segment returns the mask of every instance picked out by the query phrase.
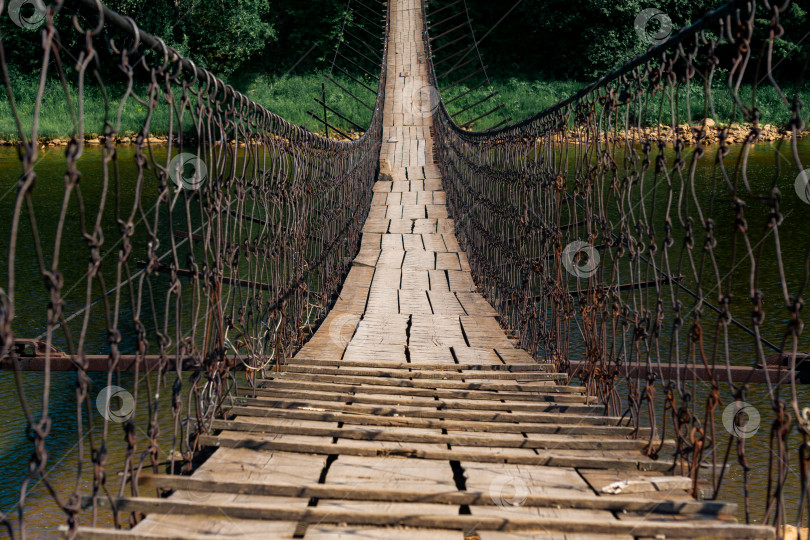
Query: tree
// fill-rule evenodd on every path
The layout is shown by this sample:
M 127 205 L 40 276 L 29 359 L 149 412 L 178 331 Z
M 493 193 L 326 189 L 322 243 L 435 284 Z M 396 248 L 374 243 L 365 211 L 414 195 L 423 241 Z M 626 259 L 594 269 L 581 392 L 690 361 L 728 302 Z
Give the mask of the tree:
M 191 57 L 195 62 L 222 76 L 228 76 L 250 61 L 254 55 L 264 50 L 268 42 L 273 41 L 277 38 L 273 23 L 273 17 L 268 0 L 239 0 L 226 4 L 219 0 L 180 0 L 157 3 L 152 0 L 112 0 L 107 3 L 111 8 L 123 14 L 131 16 L 145 31 L 153 33 L 184 55 Z

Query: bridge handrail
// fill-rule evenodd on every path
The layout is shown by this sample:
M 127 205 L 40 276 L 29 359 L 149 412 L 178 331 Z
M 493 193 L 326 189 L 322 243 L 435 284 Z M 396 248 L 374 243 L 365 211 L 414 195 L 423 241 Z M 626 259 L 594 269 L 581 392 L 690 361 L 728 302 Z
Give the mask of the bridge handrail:
M 552 106 L 514 124 L 477 133 L 460 128 L 440 99 L 434 119 L 434 146 L 457 236 L 467 253 L 475 281 L 525 349 L 578 380 L 604 403 L 609 414 L 627 417 L 636 428 L 653 427 L 646 453 L 656 459 L 672 459 L 672 470 L 692 477 L 695 497 L 703 488 L 716 498 L 727 474 L 734 448 L 744 481 L 745 520 L 753 519 L 748 501 L 750 476 L 766 470 L 768 486 L 762 521 L 779 527 L 810 501 L 810 485 L 788 487 L 790 479 L 772 465 L 795 463 L 787 441 L 799 445 L 807 469 L 810 408 L 801 406 L 797 384 L 807 379 L 808 342 L 800 312 L 810 274 L 806 247 L 790 243 L 789 219 L 797 231 L 807 213 L 809 169 L 797 143 L 806 125 L 798 94 L 804 81 L 799 74 L 792 100 L 775 79 L 777 65 L 773 43 L 785 31 L 779 20 L 791 1 L 733 0 Z M 745 431 L 744 417 L 753 411 L 770 430 L 769 462 L 750 465 L 745 439 L 757 433 Z M 779 106 L 780 126 L 765 125 L 757 105 L 758 87 L 766 81 Z M 774 143 L 772 166 L 749 172 L 755 143 Z M 431 86 L 438 91 L 425 9 L 423 4 L 424 43 Z M 785 503 L 784 489 L 802 493 L 798 504 Z M 712 83 L 728 68 L 726 87 Z M 766 232 L 752 239 L 755 220 Z M 750 390 L 749 383 L 764 383 L 761 392 Z M 750 300 L 750 310 L 735 297 Z
M 440 101 L 439 108 L 444 119 L 453 130 L 466 137 L 481 138 L 496 137 L 503 134 L 510 134 L 573 103 L 590 94 L 595 90 L 605 87 L 611 82 L 631 72 L 636 68 L 656 59 L 660 59 L 661 54 L 671 50 L 708 27 L 709 24 L 729 15 L 732 11 L 732 5 L 736 1 L 731 1 L 707 13 L 692 25 L 680 28 L 676 33 L 659 44 L 651 47 L 645 52 L 634 57 L 615 69 L 606 73 L 570 96 L 530 116 L 516 122 L 494 129 L 475 131 L 462 129 L 455 121 L 446 108 L 443 101 Z M 429 67 L 428 72 L 434 87 L 438 88 L 433 67 L 433 60 L 430 39 L 424 39 Z M 427 28 L 427 13 L 423 10 L 423 22 Z
M 356 255 L 379 164 L 387 73 L 385 40 L 375 105 L 368 128 L 353 142 L 329 139 L 283 119 L 105 5 L 96 0 L 60 0 L 43 10 L 40 72 L 31 78 L 38 84 L 33 106 L 16 106 L 16 85 L 27 80 L 11 77 L 6 55 L 9 34 L 0 35 L 0 77 L 18 132 L 19 176 L 10 180 L 11 165 L 0 179 L 12 184 L 1 201 L 9 228 L 0 293 L 0 368 L 17 371 L 21 445 L 28 450 L 26 470 L 9 472 L 8 484 L 19 486 L 18 507 L 0 515 L 0 527 L 12 536 L 26 536 L 35 484 L 68 519 L 68 537 L 75 538 L 79 524 L 97 523 L 104 502 L 128 491 L 137 495 L 139 474 L 168 465 L 171 474 L 186 474 L 205 449 L 199 441 L 234 400 L 238 380 L 243 388 L 256 388 L 257 380 L 287 361 L 326 316 Z M 69 111 L 72 125 L 64 152 L 43 152 L 39 132 L 44 100 L 59 101 Z M 77 482 L 51 473 L 52 464 L 74 459 Z M 121 123 L 125 106 L 138 108 L 131 145 Z M 22 386 L 25 366 L 38 366 L 40 379 L 33 394 Z M 96 84 L 103 114 L 91 117 L 85 107 L 91 86 Z M 63 456 L 58 453 L 74 427 L 79 452 Z M 391 22 L 387 2 L 378 4 L 386 38 Z M 87 135 L 89 118 L 103 126 L 95 142 Z M 155 122 L 165 120 L 166 139 L 153 138 Z M 53 430 L 55 403 L 71 404 L 58 412 L 58 430 Z M 107 66 L 125 82 L 109 85 Z M 74 380 L 58 379 L 58 371 L 71 371 Z M 123 516 L 113 514 L 110 521 L 120 527 Z M 94 154 L 84 151 L 90 143 L 100 145 Z M 66 13 L 74 26 L 62 25 Z M 24 358 L 31 345 L 34 357 Z
M 364 131 L 361 137 L 351 141 L 335 140 L 310 131 L 306 128 L 290 122 L 238 91 L 210 71 L 197 65 L 190 59 L 180 54 L 172 47 L 167 45 L 159 38 L 144 31 L 130 18 L 121 15 L 98 0 L 61 0 L 63 5 L 74 3 L 86 11 L 98 15 L 100 25 L 108 24 L 138 40 L 150 49 L 163 52 L 170 63 L 177 63 L 181 70 L 191 74 L 196 80 L 212 81 L 214 88 L 223 87 L 223 98 L 229 97 L 255 111 L 267 115 L 282 127 L 281 131 L 287 138 L 291 132 L 308 137 L 323 143 L 346 145 L 358 145 L 366 137 L 369 130 Z M 385 79 L 386 65 L 381 64 L 377 98 L 369 126 L 373 125 L 382 114 L 382 105 L 384 101 Z

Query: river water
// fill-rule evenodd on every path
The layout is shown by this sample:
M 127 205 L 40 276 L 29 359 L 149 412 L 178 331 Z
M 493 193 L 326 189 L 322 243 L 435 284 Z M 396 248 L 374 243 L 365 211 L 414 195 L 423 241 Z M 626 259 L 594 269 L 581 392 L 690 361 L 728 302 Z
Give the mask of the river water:
M 756 146 L 749 157 L 748 174 L 754 193 L 765 193 L 774 180 L 782 192 L 781 209 L 788 225 L 781 228 L 781 254 L 788 286 L 793 290 L 803 281 L 810 237 L 810 206 L 795 195 L 793 183 L 798 171 L 787 147 L 775 154 L 775 143 Z M 87 493 L 93 475 L 87 466 L 77 479 L 76 462 L 82 447 L 76 439 L 75 373 L 52 373 L 49 412 L 53 420 L 47 442 L 49 479 L 54 489 L 63 496 L 69 495 L 78 481 Z M 5 411 L 0 429 L 0 469 L 4 477 L 0 487 L 0 509 L 6 513 L 16 507 L 21 482 L 26 478 L 31 451 L 13 372 L 0 372 L 0 394 Z M 39 231 L 47 261 L 51 252 L 64 191 L 64 148 L 43 149 L 36 167 L 38 179 L 34 194 Z M 16 254 L 16 316 L 14 330 L 16 337 L 36 337 L 45 330 L 44 312 L 49 297 L 40 277 L 34 250 L 22 248 Z M 747 400 L 761 412 L 761 429 L 745 443 L 752 470 L 749 480 L 753 519 L 761 518 L 760 501 L 764 500 L 769 452 L 769 425 L 772 420 L 767 387 L 752 383 Z M 86 304 L 84 279 L 88 265 L 87 248 L 78 219 L 68 219 L 62 244 L 63 251 L 59 266 L 64 276 L 65 312 L 69 314 Z M 760 282 L 770 323 L 764 327 L 764 336 L 777 344 L 787 316 L 782 301 L 776 251 L 762 257 Z M 26 512 L 29 532 L 35 537 L 53 536 L 56 527 L 64 523 L 64 516 L 40 481 L 27 487 Z M 734 216 L 725 186 L 713 184 L 712 148 L 697 170 L 699 200 L 715 199 L 712 213 L 719 229 L 733 222 Z M 102 197 L 103 173 L 101 148 L 86 148 L 79 164 L 85 208 L 93 217 Z M 0 147 L 0 213 L 10 223 L 20 165 L 15 149 Z M 107 441 L 108 461 L 108 486 L 116 491 L 125 445 L 121 428 L 112 423 Z M 105 354 L 108 348 L 102 308 L 91 312 L 85 347 L 86 352 Z M 730 353 L 736 365 L 751 365 L 754 361 L 751 337 L 740 330 L 731 330 Z M 35 418 L 39 414 L 42 392 L 42 373 L 22 373 L 21 386 Z M 102 253 L 113 268 L 120 234 L 111 209 L 102 222 L 106 240 Z M 721 499 L 742 503 L 742 469 L 733 463 L 723 484 Z M 753 206 L 749 212 L 752 241 L 772 250 L 774 244 L 762 226 L 767 214 Z M 0 287 L 7 291 L 9 224 L 0 235 Z M 136 176 L 133 147 L 119 147 L 120 178 L 125 179 Z M 792 461 L 784 500 L 794 514 L 799 491 L 797 469 Z M 163 419 L 160 443 L 164 452 L 173 446 L 170 414 Z M 157 191 L 155 179 L 144 183 L 141 201 L 154 201 Z M 118 187 L 120 200 L 134 200 L 134 185 L 123 180 Z M 799 152 L 804 166 L 810 166 L 810 139 L 799 142 Z M 133 240 L 137 254 L 144 255 L 147 239 L 140 227 Z M 153 398 L 168 405 L 171 388 L 153 388 Z M 109 383 L 105 374 L 91 373 L 95 393 Z M 22 220 L 19 245 L 24 246 L 32 239 L 30 227 Z M 799 386 L 799 404 L 810 407 L 810 388 Z M 698 383 L 693 391 L 699 403 L 704 402 L 709 385 Z M 132 389 L 133 374 L 124 374 L 112 383 Z M 720 242 L 717 252 L 721 268 L 731 257 Z M 750 320 L 744 305 L 741 300 L 736 312 L 741 319 Z M 147 425 L 143 406 L 136 415 L 136 425 Z M 97 412 L 94 405 L 80 413 L 84 421 Z M 131 314 L 124 304 L 120 314 L 123 327 Z M 799 439 L 793 435 L 790 450 L 794 460 Z M 133 352 L 134 343 L 123 341 L 122 352 Z M 748 296 L 744 286 L 734 292 L 743 300 Z M 166 150 L 157 148 L 155 158 L 164 160 Z M 810 351 L 806 332 L 800 350 Z M 726 450 L 726 437 L 721 438 L 721 454 Z M 55 346 L 65 346 L 57 335 Z M 718 411 L 717 426 L 723 426 Z

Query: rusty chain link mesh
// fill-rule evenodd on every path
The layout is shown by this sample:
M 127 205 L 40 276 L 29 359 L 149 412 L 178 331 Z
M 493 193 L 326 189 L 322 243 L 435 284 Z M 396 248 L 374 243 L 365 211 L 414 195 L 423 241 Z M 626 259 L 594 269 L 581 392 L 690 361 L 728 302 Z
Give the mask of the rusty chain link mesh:
M 46 79 L 60 80 L 75 123 L 60 179 L 39 177 L 38 115 L 29 127 L 17 112 L 21 171 L 8 227 L 7 281 L 0 295 L 0 353 L 16 362 L 16 319 L 42 320 L 45 366 L 35 403 L 16 373 L 32 447 L 28 474 L 21 487 L 17 523 L 7 514 L 1 522 L 10 533 L 22 530 L 30 486 L 41 482 L 67 516 L 70 528 L 111 518 L 118 524 L 139 516 L 105 515 L 94 502 L 83 512 L 81 494 L 105 497 L 138 492 L 137 476 L 141 470 L 187 472 L 198 449 L 196 443 L 237 383 L 245 384 L 291 355 L 329 308 L 359 244 L 360 227 L 369 208 L 381 137 L 384 67 L 372 123 L 359 141 L 337 143 L 289 124 L 93 0 L 53 5 L 42 31 L 42 83 L 36 102 L 56 97 L 46 93 Z M 792 252 L 781 247 L 807 228 L 808 209 L 786 202 L 795 175 L 804 168 L 797 141 L 805 127 L 800 100 L 793 96 L 804 80 L 783 80 L 773 42 L 783 33 L 779 19 L 791 2 L 733 1 L 570 98 L 522 122 L 497 131 L 472 133 L 457 128 L 441 104 L 434 124 L 436 149 L 458 235 L 467 251 L 477 282 L 528 350 L 580 379 L 609 410 L 676 442 L 673 449 L 650 445 L 648 454 L 673 461 L 674 470 L 691 475 L 696 489 L 707 474 L 712 493 L 720 490 L 731 451 L 742 466 L 747 489 L 746 438 L 726 436 L 716 423 L 721 406 L 746 398 L 748 388 L 731 377 L 730 368 L 768 363 L 775 354 L 785 376 L 767 380 L 770 483 L 758 517 L 769 523 L 785 523 L 787 481 L 800 477 L 800 507 L 809 508 L 810 409 L 801 407 L 796 382 L 797 354 L 810 350 L 801 315 L 808 276 L 808 244 Z M 49 479 L 51 364 L 57 354 L 54 346 L 76 366 L 74 415 L 78 446 L 75 483 L 66 490 Z M 770 152 L 774 159 L 764 175 L 748 166 L 763 132 L 755 89 L 773 88 L 791 119 Z M 101 61 L 113 58 L 126 83 L 117 103 L 105 92 L 105 118 L 100 126 L 85 125 L 86 87 L 104 88 Z M 95 411 L 100 388 L 125 385 L 133 395 L 134 411 L 120 426 Z M 94 128 L 104 134 L 99 186 L 90 194 L 84 134 Z M 120 146 L 121 112 L 128 103 L 144 108 L 144 122 L 126 153 Z M 190 186 L 175 180 L 174 156 L 190 153 L 206 173 Z M 23 284 L 44 281 L 45 291 L 37 313 L 21 312 Z M 168 148 L 155 142 L 149 128 L 157 118 L 168 118 Z M 82 7 L 74 28 L 56 30 L 54 16 Z M 0 38 L 0 67 L 12 111 L 14 94 Z M 100 380 L 88 375 L 92 355 L 102 355 L 107 366 Z M 38 194 L 57 185 L 59 204 L 46 206 Z M 82 275 L 66 275 L 65 261 L 86 260 Z M 751 126 L 741 141 L 731 141 L 735 121 Z M 699 383 L 687 365 L 704 366 L 709 382 Z M 22 268 L 21 250 L 33 252 L 34 266 Z
M 801 161 L 797 142 L 805 126 L 796 92 L 804 84 L 803 73 L 778 73 L 774 42 L 783 32 L 779 22 L 790 1 L 733 1 L 563 101 L 522 122 L 496 130 L 472 133 L 456 126 L 442 103 L 434 122 L 436 152 L 458 238 L 466 249 L 477 284 L 529 352 L 584 382 L 589 393 L 600 398 L 610 414 L 622 415 L 636 426 L 653 426 L 661 438 L 675 438 L 674 449 L 651 443 L 646 453 L 673 461 L 673 471 L 692 476 L 695 495 L 707 475 L 709 497 L 722 487 L 724 467 L 735 454 L 742 467 L 746 518 L 775 524 L 796 520 L 796 514 L 786 515 L 785 487 L 789 477 L 801 499 L 786 502 L 807 510 L 810 409 L 800 407 L 796 382 L 796 354 L 810 349 L 802 331 L 803 292 L 808 280 L 807 206 L 795 199 L 793 178 L 809 164 Z M 780 378 L 767 380 L 767 397 L 774 414 L 763 416 L 763 431 L 770 431 L 769 483 L 764 498 L 749 508 L 746 438 L 732 438 L 717 421 L 724 405 L 746 399 L 747 386 L 731 378 L 730 365 L 752 370 L 779 352 Z M 788 120 L 776 141 L 765 150 L 770 157 L 767 169 L 748 167 L 763 132 L 756 96 L 766 85 L 776 92 Z M 787 235 L 802 234 L 794 251 L 783 249 Z M 750 127 L 733 142 L 733 123 Z M 699 382 L 689 364 L 704 368 L 708 374 Z M 770 286 L 768 299 L 763 292 L 764 281 Z M 701 462 L 714 465 L 701 471 Z
M 79 522 L 89 526 L 111 517 L 117 525 L 139 517 L 104 514 L 96 499 L 138 492 L 137 477 L 140 472 L 189 472 L 198 450 L 197 442 L 238 384 L 245 386 L 292 355 L 328 311 L 359 247 L 361 228 L 370 205 L 380 148 L 385 65 L 381 68 L 379 90 L 371 122 L 361 139 L 339 143 L 288 123 L 145 32 L 134 23 L 93 0 L 59 1 L 49 9 L 42 31 L 41 80 L 36 106 L 53 99 L 66 101 L 76 127 L 64 152 L 63 176 L 38 176 L 40 117 L 23 118 L 16 107 L 4 49 L 13 46 L 0 40 L 0 62 L 6 94 L 18 125 L 20 169 L 12 215 L 3 216 L 8 228 L 7 279 L 0 293 L 0 355 L 18 363 L 15 339 L 35 337 L 15 334 L 16 327 L 41 324 L 45 369 L 35 395 L 23 387 L 23 373 L 17 372 L 17 383 L 33 449 L 15 513 L 2 516 L 2 525 L 11 535 L 24 534 L 27 495 L 34 484 L 43 484 L 66 515 L 72 533 Z M 54 439 L 50 402 L 56 387 L 50 367 L 57 356 L 75 364 L 75 401 L 70 420 L 76 428 L 76 471 L 73 482 L 51 480 L 48 450 Z M 132 394 L 134 409 L 128 419 L 111 419 L 97 412 L 97 398 L 103 387 L 121 384 Z M 126 106 L 142 109 L 144 121 L 130 145 L 121 145 L 121 112 Z M 104 122 L 92 126 L 84 111 L 90 86 L 103 92 Z M 103 160 L 87 162 L 85 132 L 103 133 Z M 46 295 L 32 305 L 23 293 L 29 283 L 44 281 Z M 149 128 L 160 120 L 169 142 L 159 143 Z M 88 373 L 94 354 L 105 364 L 101 378 Z M 109 88 L 101 80 L 112 68 L 124 80 Z M 64 267 L 79 259 L 84 274 L 65 274 Z M 54 25 L 54 19 L 63 15 L 76 13 L 72 25 Z M 59 80 L 65 92 L 54 95 L 48 80 Z M 22 253 L 33 253 L 33 266 L 20 263 Z M 172 160 L 180 154 L 193 157 L 177 166 Z M 81 494 L 95 498 L 83 509 Z M 57 204 L 45 205 L 55 188 Z M 97 167 L 93 182 L 85 179 Z

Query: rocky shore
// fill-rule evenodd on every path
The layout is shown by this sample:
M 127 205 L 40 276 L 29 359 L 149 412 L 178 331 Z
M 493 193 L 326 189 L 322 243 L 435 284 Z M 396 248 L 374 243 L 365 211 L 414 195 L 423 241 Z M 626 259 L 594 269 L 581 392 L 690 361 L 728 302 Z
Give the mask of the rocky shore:
M 610 141 L 619 142 L 628 139 L 632 142 L 653 141 L 663 140 L 665 144 L 672 145 L 677 141 L 686 146 L 695 146 L 702 131 L 703 145 L 719 144 L 722 137 L 726 144 L 743 144 L 752 132 L 752 126 L 748 124 L 732 124 L 728 126 L 720 126 L 711 119 L 705 119 L 701 123 L 681 124 L 674 127 L 663 125 L 656 127 L 648 127 L 624 129 L 606 135 Z M 759 126 L 759 132 L 756 142 L 761 143 L 790 139 L 792 133 L 781 127 L 765 124 Z M 40 148 L 55 146 L 65 146 L 70 142 L 70 137 L 40 137 L 37 142 Z M 585 141 L 586 133 L 578 129 L 569 131 L 564 135 L 569 142 Z M 88 145 L 104 145 L 107 138 L 96 135 L 86 135 L 83 142 Z M 167 135 L 150 135 L 144 142 L 152 144 L 166 144 L 170 141 Z M 116 137 L 115 144 L 134 144 L 137 140 L 137 134 Z M 0 139 L 0 146 L 15 146 L 19 141 L 14 139 Z M 364 133 L 348 130 L 347 135 L 353 140 L 360 138 Z M 810 129 L 799 133 L 799 138 L 810 137 Z M 331 132 L 329 137 L 338 140 L 346 140 Z
M 38 146 L 41 148 L 67 146 L 70 141 L 70 137 L 38 137 Z M 169 136 L 159 135 L 151 135 L 143 140 L 145 143 L 154 144 L 168 144 L 169 140 Z M 102 145 L 106 144 L 106 137 L 94 135 L 89 135 L 84 138 L 85 145 Z M 138 138 L 136 134 L 131 136 L 126 136 L 116 137 L 114 141 L 116 145 L 123 144 L 135 144 Z M 0 139 L 0 146 L 15 146 L 20 141 L 16 139 Z M 359 139 L 364 133 L 360 132 L 348 131 L 347 135 L 353 140 Z M 342 137 L 338 136 L 334 133 L 330 133 L 330 138 L 337 140 L 346 140 Z M 238 144 L 244 146 L 243 141 Z M 192 139 L 186 139 L 187 142 Z
M 38 147 L 43 148 L 54 146 L 67 146 L 70 141 L 70 137 L 50 137 L 44 136 L 38 138 Z M 85 145 L 102 145 L 106 144 L 106 137 L 95 135 L 89 135 L 84 138 Z M 169 140 L 168 136 L 157 135 L 153 135 L 144 139 L 146 143 L 157 144 L 167 144 Z M 134 144 L 138 138 L 135 134 L 131 136 L 121 136 L 114 139 L 115 144 Z M 11 139 L 0 140 L 0 145 L 5 146 L 14 146 L 20 142 L 16 139 L 12 140 Z
M 627 138 L 638 141 L 663 139 L 666 143 L 674 143 L 676 140 L 688 146 L 695 145 L 701 136 L 704 144 L 719 144 L 722 138 L 728 144 L 743 144 L 747 138 L 753 135 L 753 126 L 749 124 L 741 124 L 737 123 L 726 126 L 719 125 L 711 119 L 707 119 L 699 123 L 677 125 L 673 127 L 664 125 L 658 127 L 640 128 L 632 128 L 620 131 L 613 137 L 617 140 L 623 140 Z M 758 127 L 759 131 L 756 137 L 756 143 L 782 140 L 790 140 L 792 133 L 781 127 L 765 124 Z M 810 129 L 799 133 L 799 138 L 810 137 Z
M 623 129 L 603 134 L 610 142 L 623 142 L 627 140 L 632 144 L 647 142 L 656 144 L 660 141 L 669 146 L 673 145 L 677 142 L 685 146 L 695 146 L 700 138 L 704 145 L 720 144 L 721 140 L 727 145 L 742 144 L 753 134 L 752 124 L 733 124 L 725 126 L 718 125 L 712 119 L 706 119 L 699 123 L 677 125 L 673 127 L 666 125 L 654 127 L 647 127 Z M 765 143 L 783 140 L 790 140 L 792 133 L 783 128 L 773 125 L 766 124 L 760 125 L 754 143 Z M 593 134 L 584 129 L 575 129 L 555 136 L 554 141 L 560 141 L 563 137 L 567 142 L 581 144 L 588 140 L 593 139 Z M 798 138 L 810 137 L 810 130 L 806 130 L 799 133 Z

